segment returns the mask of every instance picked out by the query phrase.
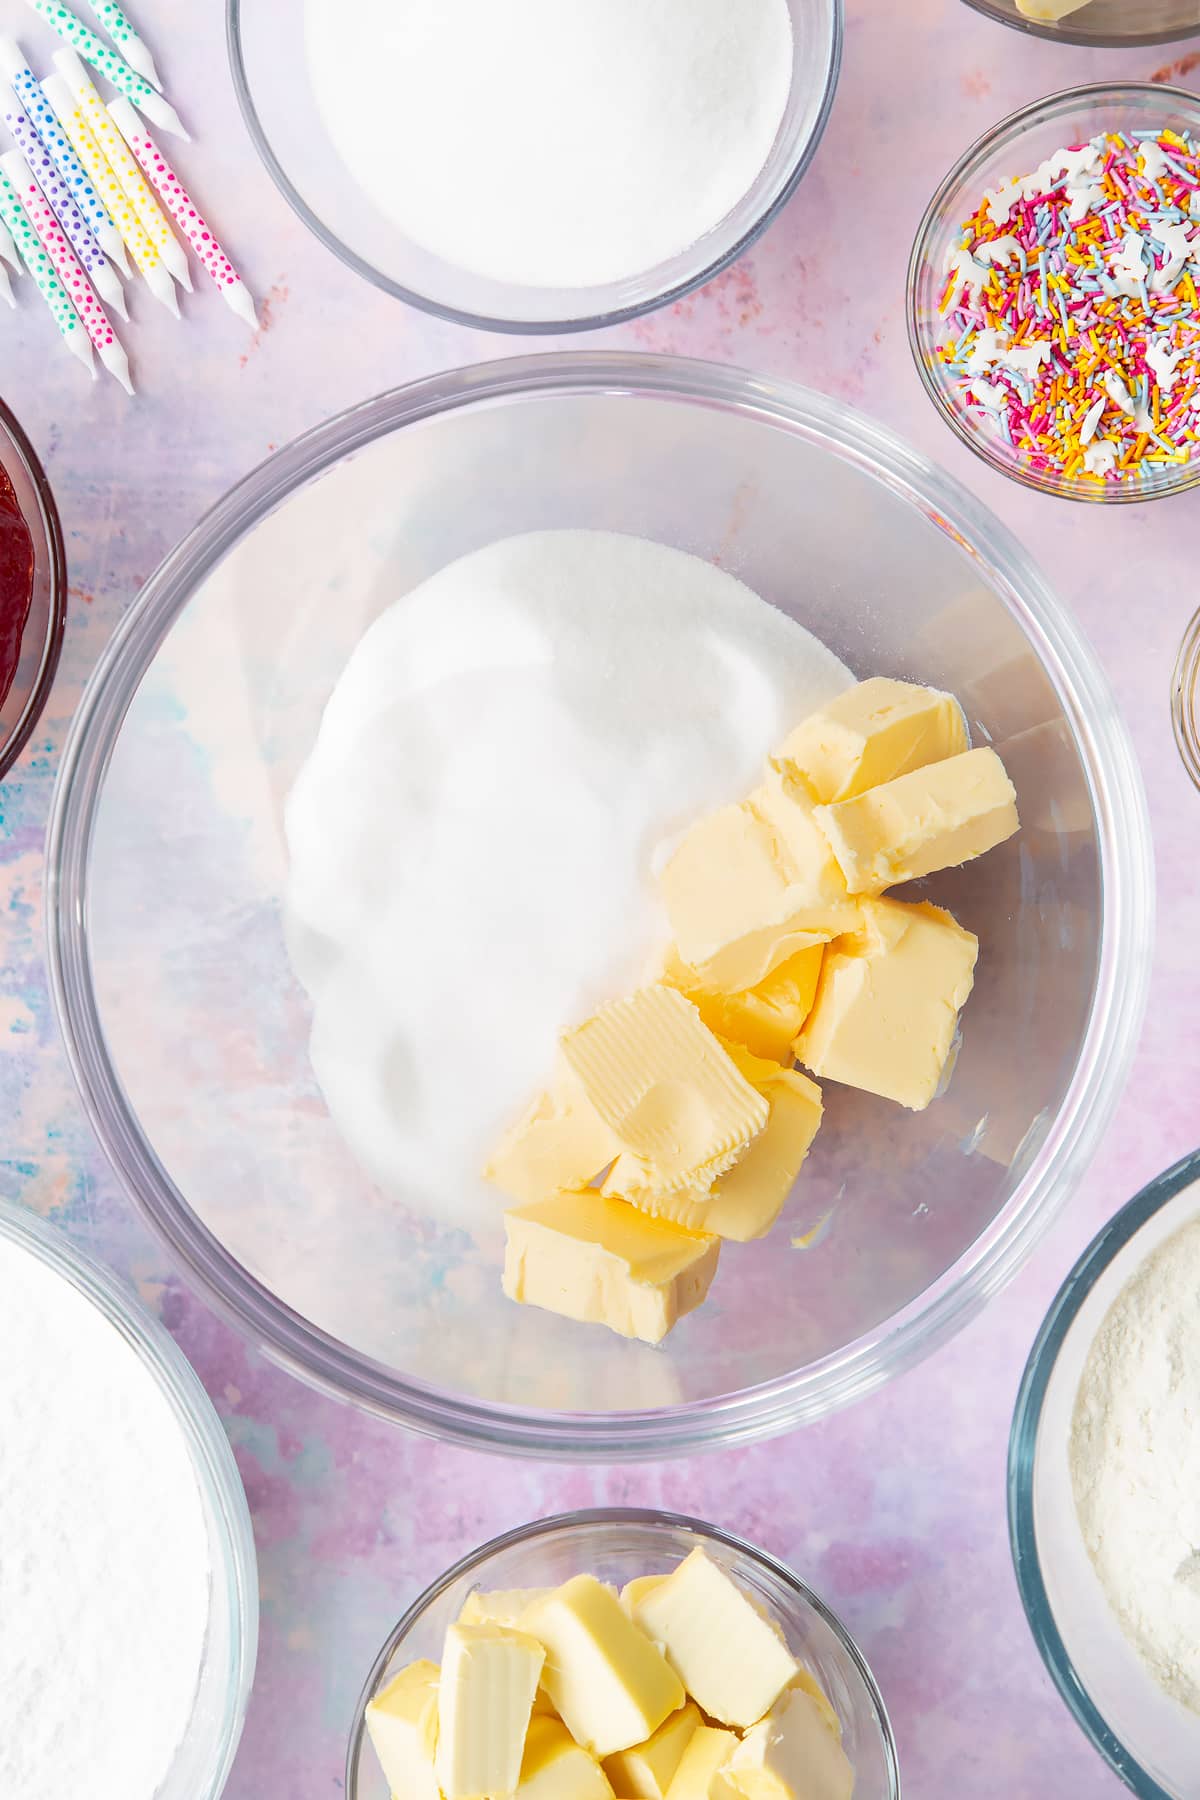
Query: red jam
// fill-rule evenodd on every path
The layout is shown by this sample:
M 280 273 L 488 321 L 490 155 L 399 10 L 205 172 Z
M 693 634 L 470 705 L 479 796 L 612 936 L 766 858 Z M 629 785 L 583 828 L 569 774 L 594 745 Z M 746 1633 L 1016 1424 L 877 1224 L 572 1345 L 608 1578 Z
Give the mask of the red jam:
M 0 467 L 0 706 L 8 695 L 19 666 L 22 638 L 32 599 L 34 575 L 34 552 L 32 536 L 20 511 L 14 489 L 6 473 Z

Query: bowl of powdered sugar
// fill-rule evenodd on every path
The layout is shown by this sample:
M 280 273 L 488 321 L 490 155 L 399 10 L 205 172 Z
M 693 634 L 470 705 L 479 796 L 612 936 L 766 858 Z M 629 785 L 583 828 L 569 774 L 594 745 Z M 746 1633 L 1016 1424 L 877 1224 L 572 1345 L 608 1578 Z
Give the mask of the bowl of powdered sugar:
M 1018 1585 L 1039 1649 L 1067 1704 L 1101 1754 L 1143 1800 L 1191 1800 L 1200 1790 L 1200 1153 L 1194 1153 L 1152 1182 L 1113 1218 L 1080 1258 L 1054 1302 L 1031 1354 L 1016 1408 L 1008 1467 L 1010 1525 Z
M 257 1583 L 249 1513 L 228 1443 L 201 1384 L 167 1333 L 129 1297 L 116 1280 L 76 1251 L 64 1235 L 19 1209 L 0 1203 L 0 1733 L 0 1793 L 10 1800 L 56 1800 L 63 1794 L 89 1795 L 89 1800 L 215 1800 L 224 1787 L 237 1745 L 254 1670 L 257 1629 Z
M 516 332 L 579 329 L 637 316 L 700 285 L 744 250 L 787 200 L 810 162 L 832 104 L 840 54 L 841 0 L 522 0 L 303 0 L 229 0 L 229 35 L 238 92 L 256 145 L 287 199 L 323 241 L 361 274 L 401 298 L 463 323 Z

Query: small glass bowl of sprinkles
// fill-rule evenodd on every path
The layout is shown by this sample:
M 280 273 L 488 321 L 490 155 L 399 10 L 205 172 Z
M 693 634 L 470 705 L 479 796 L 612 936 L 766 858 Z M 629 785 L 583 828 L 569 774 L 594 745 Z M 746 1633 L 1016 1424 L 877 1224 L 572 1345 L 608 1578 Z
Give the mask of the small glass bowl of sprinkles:
M 1128 83 L 1080 87 L 1034 103 L 999 124 L 969 149 L 935 193 L 916 237 L 908 274 L 908 335 L 918 370 L 934 404 L 959 437 L 992 467 L 1027 486 L 1061 497 L 1092 502 L 1130 502 L 1162 497 L 1200 484 L 1200 97 L 1169 86 Z

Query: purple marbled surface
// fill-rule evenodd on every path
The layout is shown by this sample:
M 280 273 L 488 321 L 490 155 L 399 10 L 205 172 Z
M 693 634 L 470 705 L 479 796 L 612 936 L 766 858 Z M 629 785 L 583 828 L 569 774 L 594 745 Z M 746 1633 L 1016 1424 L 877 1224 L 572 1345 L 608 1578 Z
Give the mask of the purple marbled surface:
M 1079 614 L 1115 684 L 1146 772 L 1156 840 L 1160 902 L 1150 1013 L 1133 1076 L 1088 1179 L 1021 1277 L 951 1347 L 853 1410 L 785 1440 L 689 1462 L 614 1471 L 507 1463 L 422 1442 L 321 1399 L 262 1362 L 179 1284 L 100 1160 L 72 1088 L 46 991 L 41 920 L 43 831 L 63 733 L 95 658 L 144 577 L 205 509 L 276 446 L 345 406 L 413 376 L 525 347 L 433 322 L 366 287 L 305 234 L 257 163 L 238 116 L 224 54 L 221 6 L 145 0 L 138 19 L 197 142 L 171 151 L 265 305 L 253 338 L 199 278 L 181 327 L 139 293 L 127 338 L 143 394 L 132 406 L 110 380 L 90 388 L 25 282 L 17 314 L 0 319 L 2 389 L 44 459 L 62 510 L 72 574 L 71 613 L 60 675 L 40 729 L 0 795 L 0 1194 L 31 1206 L 120 1270 L 160 1312 L 205 1381 L 229 1431 L 250 1498 L 261 1570 L 262 1628 L 258 1675 L 230 1800 L 318 1800 L 341 1793 L 345 1740 L 362 1674 L 391 1623 L 431 1576 L 484 1537 L 532 1516 L 602 1500 L 669 1505 L 719 1520 L 787 1558 L 845 1619 L 875 1668 L 895 1723 L 907 1790 L 928 1800 L 1013 1800 L 1120 1792 L 1070 1721 L 1041 1667 L 1018 1604 L 1005 1535 L 1004 1480 L 1008 1421 L 1026 1351 L 1053 1291 L 1095 1228 L 1145 1180 L 1200 1141 L 1200 975 L 1195 954 L 1199 799 L 1179 768 L 1169 726 L 1168 683 L 1176 647 L 1192 609 L 1200 493 L 1148 509 L 1078 512 L 1024 493 L 979 466 L 947 436 L 923 398 L 904 342 L 902 277 L 910 238 L 932 186 L 969 140 L 1015 106 L 1077 81 L 1123 76 L 1187 80 L 1200 58 L 1177 52 L 1087 53 L 1006 33 L 952 0 L 850 0 L 843 81 L 829 131 L 803 187 L 763 243 L 703 292 L 608 341 L 739 362 L 809 383 L 867 408 L 952 469 L 1022 536 Z M 52 40 L 18 0 L 0 0 L 0 28 L 19 33 L 40 71 Z

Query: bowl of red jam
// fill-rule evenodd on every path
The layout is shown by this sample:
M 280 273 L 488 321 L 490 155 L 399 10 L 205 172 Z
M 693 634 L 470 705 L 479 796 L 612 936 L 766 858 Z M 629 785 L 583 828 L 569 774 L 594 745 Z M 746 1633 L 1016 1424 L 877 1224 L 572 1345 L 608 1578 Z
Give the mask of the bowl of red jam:
M 24 747 L 45 705 L 56 670 L 65 623 L 67 580 L 61 525 L 49 483 L 21 427 L 7 407 L 0 400 L 0 780 L 8 772 Z

